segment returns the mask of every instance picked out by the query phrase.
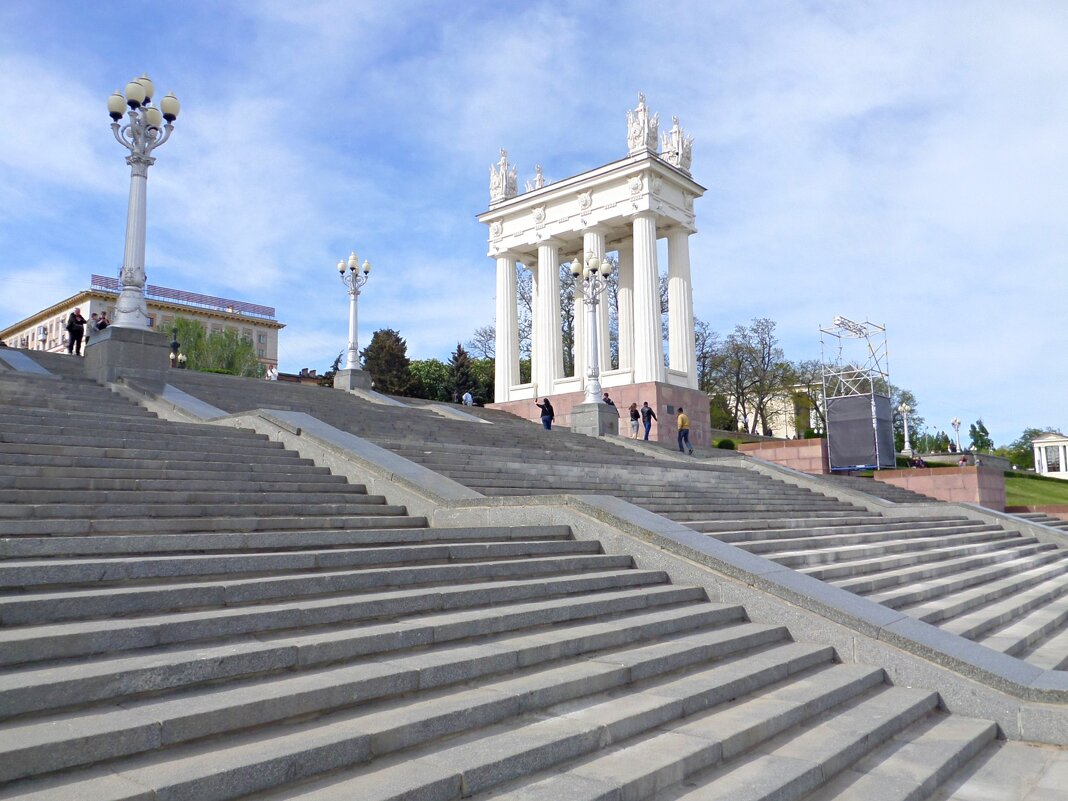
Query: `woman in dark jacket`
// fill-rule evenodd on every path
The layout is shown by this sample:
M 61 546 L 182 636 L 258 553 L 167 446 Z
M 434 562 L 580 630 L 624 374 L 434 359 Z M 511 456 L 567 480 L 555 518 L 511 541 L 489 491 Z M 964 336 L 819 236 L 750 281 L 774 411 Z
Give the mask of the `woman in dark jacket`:
M 81 356 L 82 344 L 85 330 L 86 322 L 85 318 L 80 314 L 80 308 L 75 308 L 73 312 L 69 315 L 66 325 L 66 330 L 68 333 L 68 355 L 76 351 L 77 355 Z
M 550 430 L 555 417 L 554 411 L 550 401 L 548 398 L 544 398 L 542 403 L 536 403 L 536 405 L 541 411 L 541 419 L 543 426 L 546 430 Z

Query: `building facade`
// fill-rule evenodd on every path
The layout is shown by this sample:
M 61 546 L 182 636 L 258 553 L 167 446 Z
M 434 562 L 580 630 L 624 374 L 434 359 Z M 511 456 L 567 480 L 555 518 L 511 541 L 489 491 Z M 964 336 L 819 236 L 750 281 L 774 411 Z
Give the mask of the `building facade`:
M 1068 480 L 1068 437 L 1059 433 L 1047 433 L 1035 438 L 1032 442 L 1034 453 L 1035 470 L 1038 474 L 1060 479 Z
M 259 361 L 268 368 L 278 366 L 278 331 L 285 326 L 276 320 L 274 308 L 245 302 L 150 285 L 145 287 L 145 294 L 152 327 L 168 333 L 178 317 L 200 321 L 208 333 L 231 330 L 253 343 Z M 65 352 L 67 348 L 66 320 L 76 307 L 88 321 L 92 313 L 106 312 L 112 318 L 121 287 L 118 279 L 92 274 L 89 288 L 40 311 L 0 331 L 0 337 L 8 346 L 50 352 Z

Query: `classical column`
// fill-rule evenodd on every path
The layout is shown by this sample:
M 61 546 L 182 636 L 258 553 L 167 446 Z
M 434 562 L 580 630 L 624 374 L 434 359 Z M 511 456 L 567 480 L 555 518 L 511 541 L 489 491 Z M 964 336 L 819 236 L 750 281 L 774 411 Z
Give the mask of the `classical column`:
M 557 241 L 539 243 L 538 250 L 537 281 L 538 288 L 535 309 L 536 332 L 535 349 L 537 353 L 537 372 L 534 376 L 538 394 L 543 396 L 552 394 L 555 380 L 563 374 L 561 323 L 559 296 L 559 254 Z
M 510 400 L 510 388 L 519 383 L 519 352 L 516 284 L 516 257 L 511 254 L 502 254 L 497 257 L 495 344 L 495 402 L 501 403 Z
M 582 297 L 582 293 L 576 288 L 573 304 L 573 330 L 574 352 L 574 376 L 581 381 L 585 380 L 587 361 L 586 309 Z M 584 258 L 582 253 L 572 256 L 581 262 Z M 576 279 L 576 284 L 582 280 Z
M 634 265 L 632 240 L 629 239 L 619 245 L 618 256 L 619 281 L 618 288 L 618 340 L 619 368 L 624 369 L 632 369 L 634 365 L 634 330 L 633 325 L 634 291 Z
M 634 293 L 634 383 L 664 381 L 664 371 L 659 292 L 659 278 L 656 243 L 656 218 L 653 212 L 644 212 L 635 216 L 633 223 Z
M 596 317 L 598 332 L 598 359 L 601 372 L 611 370 L 611 346 L 609 334 L 609 305 L 606 295 L 596 307 Z M 605 237 L 603 229 L 593 228 L 584 232 L 583 239 L 583 247 L 584 253 L 591 253 L 600 260 L 604 260 L 605 252 Z
M 686 386 L 697 389 L 695 342 L 689 248 L 689 233 L 683 229 L 675 228 L 668 233 L 668 300 L 669 368 L 686 375 Z

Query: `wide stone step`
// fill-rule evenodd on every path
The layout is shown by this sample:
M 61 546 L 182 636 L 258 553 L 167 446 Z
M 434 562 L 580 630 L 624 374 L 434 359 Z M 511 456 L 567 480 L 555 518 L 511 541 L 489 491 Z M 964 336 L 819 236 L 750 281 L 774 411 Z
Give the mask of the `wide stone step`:
M 366 486 L 361 484 L 347 484 L 343 476 L 325 475 L 277 474 L 259 474 L 253 479 L 248 473 L 237 476 L 226 474 L 208 477 L 199 477 L 192 471 L 185 477 L 144 477 L 136 471 L 128 471 L 126 476 L 107 476 L 99 473 L 116 473 L 121 471 L 94 471 L 69 477 L 55 476 L 13 475 L 0 476 L 0 489 L 13 489 L 21 492 L 44 491 L 68 493 L 72 491 L 153 491 L 269 493 L 282 492 L 305 495 L 310 493 L 331 494 L 340 493 L 366 493 Z
M 173 478 L 177 480 L 207 476 L 212 479 L 225 479 L 227 475 L 257 475 L 268 474 L 272 476 L 301 475 L 329 475 L 329 468 L 317 466 L 309 459 L 272 456 L 268 459 L 259 458 L 256 462 L 240 461 L 218 461 L 201 459 L 161 459 L 124 457 L 104 460 L 74 454 L 68 455 L 17 454 L 0 458 L 4 474 L 15 475 L 70 475 L 72 471 L 85 471 L 93 475 L 122 477 Z
M 799 529 L 822 528 L 827 529 L 841 527 L 880 525 L 886 519 L 877 514 L 861 514 L 798 518 L 782 517 L 756 521 L 745 519 L 734 519 L 728 518 L 706 521 L 689 521 L 689 527 L 711 535 L 722 541 L 734 543 L 746 540 L 752 536 L 759 539 L 762 532 L 795 531 Z
M 313 721 L 267 726 L 227 740 L 224 746 L 210 739 L 106 763 L 108 775 L 97 770 L 74 771 L 12 787 L 23 794 L 47 787 L 83 797 L 138 798 L 147 789 L 158 798 L 228 799 L 365 762 L 392 753 L 408 758 L 414 775 L 421 766 L 409 757 L 423 747 L 457 761 L 456 746 L 436 741 L 449 735 L 480 739 L 500 733 L 530 754 L 550 750 L 560 759 L 577 740 L 556 727 L 543 736 L 541 726 L 531 736 L 530 721 L 556 705 L 585 697 L 584 706 L 614 711 L 619 729 L 648 727 L 661 717 L 617 702 L 614 691 L 639 681 L 650 682 L 667 672 L 685 669 L 695 672 L 742 649 L 781 640 L 782 630 L 744 624 L 731 628 L 677 635 L 654 642 L 626 643 L 626 638 L 608 631 L 557 655 L 547 639 L 516 645 L 531 661 L 475 652 L 455 669 L 438 669 L 445 649 L 374 664 L 400 672 L 402 680 L 389 689 L 401 691 L 404 685 L 419 693 L 412 698 L 364 703 L 349 690 L 312 682 L 287 697 L 285 704 L 337 694 L 331 714 Z M 767 669 L 765 680 L 827 661 L 830 649 L 786 645 Z M 284 712 L 283 703 L 257 703 L 255 699 L 242 707 L 242 715 L 251 720 Z M 680 699 L 657 698 L 658 705 L 677 716 L 686 702 L 696 703 L 698 695 L 716 693 L 703 686 Z M 173 710 L 180 717 L 170 730 L 176 733 L 197 726 L 198 709 L 188 704 Z M 494 748 L 482 752 L 483 763 L 499 765 L 499 752 Z M 767 632 L 754 641 L 731 631 L 735 628 Z M 439 690 L 460 681 L 473 682 L 468 688 L 446 693 Z M 241 720 L 220 720 L 200 717 L 208 725 L 233 725 Z M 596 747 L 598 736 L 583 736 L 579 739 Z M 603 725 L 595 725 L 593 735 L 603 730 Z
M 340 626 L 320 626 L 273 634 L 264 640 L 254 637 L 231 638 L 92 658 L 53 660 L 0 671 L 0 701 L 12 716 L 91 704 L 125 696 L 157 692 L 238 677 L 307 669 L 344 660 L 367 658 L 399 650 L 422 647 L 540 627 L 597 620 L 645 611 L 708 606 L 702 588 L 663 584 L 594 592 L 580 592 L 539 600 L 526 600 L 487 607 L 459 608 L 402 616 L 388 622 L 366 621 Z M 744 621 L 744 611 L 739 607 L 721 608 L 721 623 Z
M 950 525 L 931 523 L 922 525 L 879 523 L 862 526 L 822 527 L 810 529 L 786 529 L 769 531 L 731 532 L 725 536 L 717 533 L 717 539 L 734 544 L 752 553 L 786 553 L 811 549 L 825 549 L 832 552 L 853 546 L 894 542 L 923 541 L 958 535 L 989 535 L 1005 531 L 999 526 L 982 524 L 977 521 L 967 521 L 960 524 Z
M 0 590 L 43 585 L 64 585 L 68 587 L 92 583 L 96 587 L 117 582 L 190 577 L 239 576 L 244 573 L 266 573 L 278 571 L 325 570 L 354 567 L 379 567 L 388 565 L 442 563 L 565 554 L 597 554 L 601 546 L 595 541 L 563 540 L 516 540 L 508 542 L 403 545 L 391 547 L 366 547 L 342 549 L 286 551 L 270 553 L 169 556 L 149 556 L 141 554 L 123 558 L 16 560 L 0 563 Z
M 1057 576 L 985 607 L 979 611 L 959 616 L 942 624 L 943 628 L 1005 653 L 1016 655 L 1057 633 L 1068 623 L 1068 582 Z
M 38 504 L 23 504 L 9 503 L 0 505 L 0 520 L 45 520 L 90 519 L 98 523 L 104 519 L 139 518 L 171 518 L 195 516 L 207 517 L 219 513 L 219 507 L 213 502 L 128 502 L 122 505 L 113 504 L 107 501 L 86 504 L 49 502 Z M 349 500 L 345 502 L 323 503 L 276 503 L 269 496 L 254 502 L 225 501 L 225 511 L 234 517 L 278 514 L 281 509 L 289 514 L 322 516 L 387 515 L 406 515 L 405 507 L 383 503 L 381 496 L 359 496 L 359 501 Z
M 104 534 L 117 535 L 142 535 L 148 532 L 163 535 L 174 532 L 183 533 L 262 532 L 267 531 L 290 532 L 379 528 L 425 528 L 428 524 L 426 517 L 400 514 L 393 516 L 381 514 L 382 506 L 373 507 L 373 512 L 365 515 L 334 515 L 313 513 L 299 516 L 281 515 L 275 509 L 273 515 L 220 517 L 206 515 L 199 517 L 155 517 L 148 515 L 142 517 L 89 519 L 83 518 L 57 519 L 7 519 L 0 522 L 0 531 L 3 537 L 71 536 Z
M 1063 670 L 1068 669 L 1068 626 L 1061 628 L 1055 633 L 1047 637 L 1040 642 L 1022 651 L 1019 655 L 1029 663 L 1043 669 L 1052 670 Z
M 881 695 L 871 684 L 881 676 L 845 668 L 831 679 L 832 670 L 819 674 L 823 687 L 805 686 L 805 679 L 785 684 L 765 695 L 751 691 L 735 705 L 724 704 L 724 694 L 717 694 L 708 712 L 697 708 L 694 714 L 660 712 L 664 704 L 654 685 L 633 710 L 649 719 L 643 726 L 632 723 L 627 709 L 610 703 L 571 705 L 560 709 L 561 717 L 531 722 L 521 729 L 491 731 L 436 753 L 423 750 L 383 761 L 384 765 L 348 778 L 343 774 L 313 784 L 295 797 L 310 801 L 347 798 L 383 799 L 397 797 L 454 799 L 502 788 L 490 798 L 649 798 L 657 789 L 700 774 L 700 769 L 746 753 L 751 746 L 761 743 L 778 726 L 804 725 L 824 711 L 863 693 Z M 898 701 L 898 717 L 904 720 L 917 714 Z M 525 780 L 532 768 L 548 778 L 528 784 Z M 670 698 L 686 691 L 679 685 L 663 693 Z M 562 737 L 570 740 L 567 748 L 553 747 Z M 269 800 L 284 797 L 283 791 L 262 796 Z M 742 718 L 734 709 L 744 707 L 750 714 Z M 875 698 L 867 700 L 870 709 L 876 706 Z M 710 680 L 699 676 L 698 685 Z
M 832 565 L 798 568 L 804 574 L 823 581 L 856 578 L 858 583 L 844 583 L 842 587 L 854 592 L 867 593 L 900 583 L 915 575 L 909 568 L 918 567 L 921 576 L 927 578 L 935 574 L 939 569 L 952 570 L 959 566 L 959 560 L 967 556 L 973 565 L 992 564 L 1008 556 L 1015 557 L 1051 549 L 1055 546 L 1041 544 L 1029 537 L 1006 537 L 995 540 L 981 540 L 961 545 L 953 544 L 937 548 L 932 542 L 926 549 L 893 549 L 880 556 L 878 549 L 873 549 L 862 558 L 849 561 L 844 555 L 839 562 L 837 555 Z M 929 571 L 917 566 L 939 563 L 935 571 Z M 772 556 L 776 563 L 780 561 L 778 556 Z M 954 539 L 946 537 L 952 544 Z
M 444 527 L 404 529 L 308 530 L 298 532 L 202 533 L 197 534 L 169 533 L 162 537 L 155 534 L 141 535 L 99 535 L 72 537 L 0 537 L 0 559 L 93 556 L 118 556 L 164 554 L 274 551 L 288 551 L 310 548 L 372 547 L 405 544 L 417 544 L 509 541 L 515 539 L 570 539 L 571 532 L 568 526 L 488 526 L 484 527 Z
M 369 495 L 364 491 L 355 487 L 333 487 L 329 489 L 317 489 L 312 499 L 306 491 L 272 489 L 264 491 L 223 488 L 195 490 L 176 482 L 167 482 L 167 489 L 152 489 L 141 487 L 114 489 L 0 489 L 0 517 L 38 517 L 37 513 L 21 514 L 17 510 L 44 505 L 60 507 L 100 505 L 117 508 L 154 504 L 158 510 L 176 506 L 191 508 L 206 506 L 227 508 L 253 505 L 284 506 L 289 510 L 309 508 L 312 504 L 322 504 L 327 511 L 339 505 L 387 505 L 383 495 Z M 4 508 L 14 510 L 9 514 Z
M 227 608 L 210 608 L 142 616 L 137 618 L 69 621 L 0 629 L 0 664 L 9 665 L 132 650 L 141 648 L 299 628 L 304 626 L 335 625 L 374 618 L 542 599 L 564 594 L 609 591 L 666 583 L 667 577 L 662 572 L 631 569 L 479 582 L 448 586 L 422 586 L 303 598 Z
M 452 564 L 295 572 L 290 575 L 167 583 L 156 582 L 142 586 L 104 587 L 92 590 L 39 591 L 0 595 L 0 625 L 11 626 L 119 615 L 139 615 L 212 606 L 222 608 L 273 601 L 284 598 L 321 596 L 334 593 L 367 592 L 392 588 L 523 578 L 586 571 L 593 572 L 631 567 L 630 556 L 596 555 L 565 556 L 468 562 Z
M 0 741 L 15 747 L 0 745 L 0 779 L 7 780 L 57 767 L 68 767 L 303 716 L 336 710 L 351 705 L 456 684 L 602 650 L 658 640 L 683 637 L 702 629 L 724 626 L 700 635 L 716 642 L 723 654 L 745 650 L 785 639 L 785 629 L 731 622 L 731 611 L 708 603 L 684 608 L 633 613 L 601 621 L 568 623 L 553 627 L 551 634 L 521 632 L 485 638 L 469 643 L 444 644 L 417 651 L 406 650 L 377 659 L 228 682 L 221 686 L 183 689 L 164 696 L 122 701 L 122 707 L 94 707 L 78 712 L 0 726 Z M 40 743 L 36 749 L 26 749 L 26 743 Z
M 223 463 L 239 463 L 249 461 L 249 457 L 253 457 L 262 464 L 278 464 L 309 463 L 293 453 L 280 448 L 224 448 L 213 451 L 200 449 L 166 449 L 156 445 L 147 448 L 135 447 L 124 447 L 120 442 L 111 442 L 101 447 L 90 447 L 67 443 L 50 445 L 27 443 L 0 443 L 0 463 L 29 464 L 37 463 L 32 458 L 28 460 L 20 457 L 60 456 L 68 459 L 68 465 L 92 467 L 108 460 L 119 460 L 118 465 L 125 465 L 126 460 L 148 460 L 157 464 L 166 464 L 173 461 L 184 462 L 194 462 L 201 460 Z M 70 453 L 73 448 L 77 448 L 77 455 Z

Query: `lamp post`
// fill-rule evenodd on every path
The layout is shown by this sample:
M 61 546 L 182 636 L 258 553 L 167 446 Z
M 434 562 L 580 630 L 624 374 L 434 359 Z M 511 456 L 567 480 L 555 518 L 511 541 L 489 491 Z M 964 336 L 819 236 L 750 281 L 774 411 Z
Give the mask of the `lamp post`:
M 124 257 L 120 278 L 122 288 L 111 325 L 117 328 L 146 328 L 150 321 L 144 295 L 146 278 L 145 265 L 147 170 L 155 161 L 154 150 L 169 140 L 181 106 L 172 92 L 162 99 L 158 108 L 151 104 L 155 86 L 146 74 L 127 83 L 124 93 L 117 91 L 108 98 L 107 109 L 113 121 L 111 126 L 115 139 L 130 152 L 126 159 L 131 168 L 131 177 Z M 128 121 L 119 125 L 124 114 Z
M 961 422 L 959 418 L 954 417 L 950 422 L 952 427 L 955 432 L 955 439 L 958 453 L 962 452 L 959 433 Z
M 588 356 L 584 403 L 600 403 L 602 391 L 599 379 L 600 377 L 598 335 L 596 312 L 600 296 L 608 287 L 608 277 L 611 273 L 611 263 L 590 252 L 586 252 L 584 264 L 578 256 L 572 261 L 571 271 L 575 281 L 576 291 L 580 293 L 587 310 Z
M 903 452 L 909 456 L 913 455 L 910 441 L 908 423 L 908 416 L 912 409 L 907 403 L 901 403 L 898 407 L 898 412 L 902 415 L 903 421 L 904 439 Z
M 346 261 L 341 260 L 336 264 L 342 281 L 348 291 L 350 302 L 348 348 L 344 370 L 356 371 L 360 370 L 358 359 L 357 304 L 362 287 L 367 283 L 371 269 L 369 261 L 365 260 L 361 268 L 356 254 L 353 250 L 347 262 L 348 271 L 346 274 Z

